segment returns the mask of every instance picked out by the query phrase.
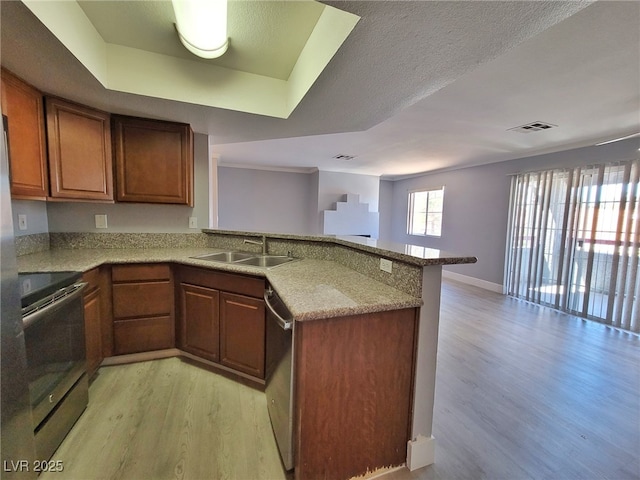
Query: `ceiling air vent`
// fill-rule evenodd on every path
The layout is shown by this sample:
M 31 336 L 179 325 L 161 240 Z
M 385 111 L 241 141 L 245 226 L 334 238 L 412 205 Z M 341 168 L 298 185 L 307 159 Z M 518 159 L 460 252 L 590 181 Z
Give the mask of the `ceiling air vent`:
M 508 129 L 510 131 L 515 131 L 521 133 L 529 133 L 547 130 L 558 126 L 543 122 L 537 121 L 531 123 L 512 128 Z
M 338 160 L 342 160 L 347 161 L 351 160 L 356 157 L 355 156 L 342 154 L 339 154 L 334 156 L 331 158 Z

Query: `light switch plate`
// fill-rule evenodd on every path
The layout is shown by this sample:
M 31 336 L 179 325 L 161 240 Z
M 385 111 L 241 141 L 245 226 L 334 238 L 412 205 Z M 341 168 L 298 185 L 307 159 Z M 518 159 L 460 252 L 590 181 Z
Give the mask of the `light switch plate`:
M 95 227 L 101 229 L 106 229 L 107 227 L 107 215 L 101 214 L 100 215 L 96 214 L 95 217 Z
M 189 228 L 196 229 L 198 228 L 197 223 L 197 217 L 189 217 Z
M 383 271 L 390 273 L 392 272 L 392 261 L 388 259 L 382 258 L 380 260 L 380 269 Z

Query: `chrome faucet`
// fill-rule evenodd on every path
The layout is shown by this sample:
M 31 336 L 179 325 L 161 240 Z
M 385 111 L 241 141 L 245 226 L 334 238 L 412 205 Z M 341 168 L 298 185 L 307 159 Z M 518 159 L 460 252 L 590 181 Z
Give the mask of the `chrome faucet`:
M 267 253 L 267 248 L 266 235 L 262 235 L 262 242 L 258 241 L 246 239 L 243 240 L 243 243 L 248 244 L 250 244 L 262 246 L 262 255 L 266 255 Z

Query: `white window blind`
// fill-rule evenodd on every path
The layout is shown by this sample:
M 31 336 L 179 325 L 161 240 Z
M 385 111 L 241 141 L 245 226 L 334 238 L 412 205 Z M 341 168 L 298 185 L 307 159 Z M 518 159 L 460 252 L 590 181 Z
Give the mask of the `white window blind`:
M 623 164 L 591 166 L 567 170 L 554 170 L 516 175 L 512 181 L 507 260 L 505 272 L 505 282 L 508 294 L 631 331 L 640 332 L 640 282 L 638 275 L 640 252 L 640 160 Z

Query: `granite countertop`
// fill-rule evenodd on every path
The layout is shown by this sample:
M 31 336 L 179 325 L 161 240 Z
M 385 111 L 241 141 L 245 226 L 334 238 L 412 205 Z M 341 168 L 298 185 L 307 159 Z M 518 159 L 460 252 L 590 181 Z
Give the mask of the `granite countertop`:
M 230 272 L 265 277 L 279 294 L 297 321 L 302 321 L 416 307 L 421 306 L 421 299 L 409 295 L 332 261 L 311 259 L 303 259 L 269 269 L 195 259 L 190 257 L 223 251 L 215 248 L 172 248 L 160 249 L 133 248 L 129 249 L 55 249 L 18 257 L 18 268 L 20 272 L 64 271 L 87 271 L 103 264 L 150 263 L 170 262 Z
M 357 236 L 311 235 L 273 233 L 265 233 L 267 237 L 271 239 L 294 240 L 325 243 L 331 243 L 357 249 L 361 251 L 383 256 L 418 266 L 469 264 L 477 262 L 477 257 L 469 255 L 460 255 L 436 249 L 420 246 Z M 202 232 L 212 234 L 221 235 L 244 236 L 249 237 L 263 234 L 259 232 L 225 230 L 215 229 L 203 229 Z

